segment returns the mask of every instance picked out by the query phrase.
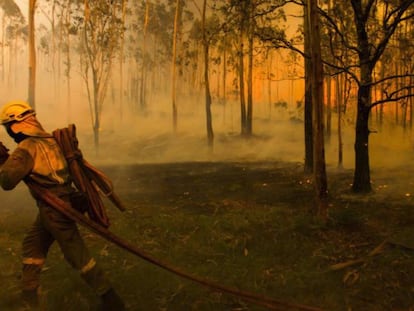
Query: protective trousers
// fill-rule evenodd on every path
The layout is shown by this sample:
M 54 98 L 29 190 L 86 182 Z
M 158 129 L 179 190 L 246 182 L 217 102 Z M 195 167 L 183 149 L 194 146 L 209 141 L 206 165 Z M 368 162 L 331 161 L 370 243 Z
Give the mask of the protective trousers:
M 41 202 L 38 201 L 39 212 L 34 223 L 27 233 L 23 241 L 23 258 L 22 291 L 35 291 L 40 285 L 40 273 L 50 247 L 55 240 L 57 242 L 66 260 L 71 266 L 79 271 L 82 277 L 91 288 L 99 295 L 101 295 L 109 290 L 111 286 L 104 273 L 98 266 L 95 261 L 90 255 L 88 250 L 78 230 L 76 223 L 57 211 Z

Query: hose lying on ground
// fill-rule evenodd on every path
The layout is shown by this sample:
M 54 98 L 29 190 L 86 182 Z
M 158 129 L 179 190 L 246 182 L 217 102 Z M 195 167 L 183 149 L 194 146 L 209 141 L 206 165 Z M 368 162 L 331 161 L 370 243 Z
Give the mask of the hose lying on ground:
M 187 273 L 178 268 L 154 258 L 130 243 L 114 234 L 105 227 L 91 220 L 73 208 L 69 204 L 53 194 L 48 190 L 41 187 L 30 179 L 26 179 L 25 182 L 34 194 L 46 203 L 66 216 L 98 234 L 109 241 L 137 256 L 157 266 L 184 278 L 204 286 L 211 290 L 229 294 L 238 297 L 243 300 L 271 310 L 285 311 L 292 310 L 323 311 L 322 309 L 304 305 L 279 301 L 269 297 L 249 292 L 227 287 Z

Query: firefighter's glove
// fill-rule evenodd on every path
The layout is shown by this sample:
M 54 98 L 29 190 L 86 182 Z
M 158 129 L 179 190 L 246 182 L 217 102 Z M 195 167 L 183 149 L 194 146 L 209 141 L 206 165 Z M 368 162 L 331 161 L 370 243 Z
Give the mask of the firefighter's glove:
M 8 149 L 4 146 L 2 142 L 0 142 L 0 164 L 2 164 L 8 159 L 9 155 L 8 151 L 10 150 Z

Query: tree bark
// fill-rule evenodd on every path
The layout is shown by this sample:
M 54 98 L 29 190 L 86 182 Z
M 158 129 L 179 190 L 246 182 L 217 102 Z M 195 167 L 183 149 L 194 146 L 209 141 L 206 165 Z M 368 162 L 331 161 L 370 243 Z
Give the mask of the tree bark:
M 342 110 L 344 94 L 343 84 L 342 81 L 343 75 L 340 76 L 338 75 L 335 80 L 336 86 L 336 94 L 337 116 L 337 126 L 338 148 L 338 162 L 337 167 L 339 168 L 343 168 L 343 150 L 342 129 Z
M 326 78 L 326 86 L 327 90 L 326 95 L 326 138 L 328 142 L 330 141 L 332 130 L 332 94 L 331 90 L 332 84 L 332 79 L 330 75 L 328 74 Z
M 120 98 L 119 107 L 119 117 L 121 122 L 123 121 L 124 107 L 124 69 L 123 71 L 124 65 L 124 54 L 125 36 L 125 32 L 123 29 L 120 45 L 120 56 L 119 65 L 120 75 L 119 88 L 120 86 L 119 94 Z M 122 0 L 122 23 L 123 27 L 125 25 L 126 9 L 126 1 Z
M 239 57 L 239 69 L 238 67 L 239 75 L 239 86 L 240 102 L 241 116 L 240 114 L 241 122 L 241 133 L 243 136 L 247 134 L 247 127 L 246 120 L 247 116 L 246 107 L 245 93 L 244 72 L 244 51 L 243 36 L 244 35 L 240 34 Z
M 178 117 L 176 99 L 176 66 L 177 44 L 178 22 L 180 7 L 179 9 L 180 0 L 176 0 L 176 8 L 174 20 L 173 41 L 173 45 L 172 68 L 172 82 L 171 86 L 172 106 L 173 130 L 175 134 L 177 130 Z
M 368 147 L 369 145 L 369 130 L 368 125 L 370 109 L 369 105 L 370 99 L 371 87 L 369 83 L 364 85 L 361 85 L 358 91 L 358 104 L 355 143 L 354 147 L 355 149 L 355 167 L 354 178 L 352 188 L 354 192 L 364 193 L 372 191 L 370 176 L 369 153 Z
M 305 57 L 304 61 L 305 65 L 305 85 L 304 120 L 304 130 L 305 152 L 305 158 L 304 169 L 305 173 L 313 173 L 313 147 L 312 114 L 312 86 L 311 82 L 312 64 L 310 57 L 311 53 L 310 48 L 310 37 L 309 22 L 309 18 L 306 5 L 304 8 L 304 45 Z
M 239 49 L 238 53 L 239 53 L 238 57 L 239 61 L 238 71 L 239 85 L 240 103 L 241 135 L 243 136 L 247 135 L 247 119 L 246 102 L 244 68 L 244 38 L 246 30 L 246 22 L 245 18 L 246 14 L 245 15 L 246 10 L 244 0 L 240 4 L 240 18 Z
M 205 96 L 206 119 L 207 139 L 209 148 L 212 150 L 214 142 L 214 136 L 212 123 L 211 102 L 212 102 L 211 97 L 209 75 L 209 43 L 206 32 L 206 14 L 207 0 L 203 0 L 202 24 L 203 41 L 204 63 L 204 74 Z
M 147 51 L 146 50 L 146 45 L 148 28 L 149 16 L 149 10 L 150 6 L 149 1 L 145 1 L 145 14 L 143 31 L 142 58 L 141 74 L 140 87 L 140 107 L 141 111 L 145 113 L 146 109 L 146 65 L 147 61 L 146 56 Z M 173 79 L 174 79 L 173 83 L 174 87 L 172 97 L 173 95 L 173 105 L 175 105 L 175 97 L 176 99 L 175 90 L 175 71 L 176 73 L 175 64 L 175 59 L 176 57 L 174 53 L 173 60 L 174 64 L 173 65 Z M 174 43 L 176 40 L 176 34 L 175 32 Z M 176 44 L 174 44 L 174 49 L 176 49 Z M 178 6 L 178 0 L 177 3 Z
M 369 133 L 368 124 L 370 111 L 372 80 L 372 74 L 375 62 L 370 59 L 370 51 L 371 47 L 369 41 L 369 37 L 366 28 L 366 21 L 363 14 L 362 1 L 352 0 L 352 5 L 354 10 L 358 45 L 359 50 L 360 84 L 358 89 L 357 108 L 357 115 L 355 141 L 354 147 L 355 153 L 355 168 L 352 188 L 353 192 L 364 193 L 371 191 L 369 156 L 368 148 L 369 144 Z
M 247 91 L 247 111 L 246 128 L 246 132 L 247 136 L 251 136 L 253 133 L 253 74 L 253 59 L 254 31 L 254 9 L 255 5 L 254 0 L 249 1 L 248 12 L 249 21 L 248 34 L 248 68 Z
M 4 83 L 5 79 L 5 49 L 4 44 L 2 44 L 0 45 L 1 53 L 1 60 L 0 67 L 1 75 L 0 73 L 1 82 Z M 6 28 L 5 23 L 6 17 L 4 11 L 1 19 L 2 23 L 2 33 L 1 38 L 2 42 L 6 42 Z
M 268 107 L 268 119 L 271 120 L 272 116 L 272 81 L 271 74 L 273 67 L 273 55 L 271 51 L 267 51 L 267 87 Z
M 308 0 L 309 28 L 311 35 L 310 39 L 311 49 L 312 73 L 312 95 L 313 117 L 313 155 L 314 153 L 313 165 L 314 183 L 316 198 L 315 214 L 325 220 L 326 220 L 328 215 L 328 207 L 327 196 L 328 192 L 327 185 L 327 181 L 324 146 L 323 113 L 323 68 L 321 56 L 319 17 L 316 0 Z
M 35 109 L 35 99 L 36 77 L 36 59 L 35 36 L 35 24 L 34 20 L 35 18 L 35 14 L 36 0 L 30 0 L 29 3 L 29 76 L 28 97 L 28 101 L 31 107 Z
M 71 51 L 70 34 L 69 24 L 70 18 L 70 6 L 71 0 L 67 0 L 67 6 L 65 16 L 65 20 L 67 27 L 66 31 L 67 49 L 66 54 L 66 58 L 67 72 L 66 70 L 67 82 L 66 86 L 67 88 L 67 99 L 66 97 L 67 103 L 67 123 L 69 124 L 71 120 L 71 112 L 72 114 L 71 107 L 71 59 L 70 55 Z
M 222 82 L 222 95 L 223 115 L 223 122 L 227 121 L 226 120 L 227 112 L 227 89 L 226 85 L 227 81 L 227 47 L 225 47 L 223 53 L 223 63 Z

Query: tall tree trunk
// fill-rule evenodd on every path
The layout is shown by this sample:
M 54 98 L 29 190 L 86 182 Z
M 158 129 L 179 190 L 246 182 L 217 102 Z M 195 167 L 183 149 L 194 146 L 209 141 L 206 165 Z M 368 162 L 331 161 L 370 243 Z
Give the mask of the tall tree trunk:
M 28 101 L 31 107 L 35 109 L 35 99 L 36 77 L 36 59 L 35 36 L 35 14 L 36 0 L 29 0 L 29 76 L 28 97 Z
M 53 79 L 53 88 L 54 96 L 58 102 L 59 100 L 60 102 L 59 90 L 58 92 L 60 83 L 58 81 L 60 77 L 57 69 L 56 69 L 58 65 L 57 64 L 59 63 L 56 56 L 59 52 L 57 48 L 56 39 L 57 36 L 56 31 L 55 21 L 56 1 L 54 0 L 52 1 L 51 14 L 50 22 L 51 26 L 51 36 L 52 40 L 51 55 L 51 63 Z M 61 36 L 58 37 L 61 38 Z
M 94 140 L 96 153 L 99 154 L 99 138 L 101 127 L 100 123 L 101 119 L 102 109 L 111 76 L 111 71 L 115 42 L 112 42 L 113 45 L 108 45 L 104 51 L 92 38 L 102 35 L 99 33 L 95 33 L 96 30 L 101 30 L 102 23 L 106 25 L 107 20 L 98 21 L 91 18 L 91 14 L 95 14 L 96 7 L 93 7 L 91 12 L 90 4 L 95 5 L 96 3 L 85 0 L 84 3 L 84 42 L 86 51 L 87 65 L 85 65 L 85 78 L 88 94 L 89 103 L 91 111 L 92 125 L 94 133 Z M 89 78 L 88 73 L 90 69 L 92 76 L 93 91 L 92 94 L 93 97 L 91 101 L 90 91 L 88 82 Z M 113 10 L 107 12 L 112 17 L 111 20 L 115 20 L 116 12 L 116 6 L 110 7 Z M 107 60 L 105 61 L 101 58 L 96 56 L 104 52 L 110 52 L 110 55 L 107 55 Z M 110 28 L 107 30 L 109 34 L 114 30 Z
M 332 78 L 329 72 L 326 76 L 326 86 L 327 90 L 326 95 L 326 138 L 328 142 L 329 142 L 331 138 L 332 128 Z M 327 3 L 328 15 L 332 15 L 332 6 L 331 1 L 333 0 L 328 0 Z M 330 39 L 333 35 L 332 34 L 331 28 L 329 28 L 329 35 Z
M 253 118 L 253 39 L 249 37 L 249 46 L 248 61 L 248 65 L 247 94 L 247 105 L 246 126 L 246 132 L 247 136 L 251 136 L 253 132 L 253 124 L 252 126 Z
M 148 0 L 145 3 L 145 12 L 143 32 L 143 42 L 142 49 L 143 51 L 141 71 L 140 90 L 140 107 L 142 112 L 146 113 L 146 75 L 147 77 L 146 70 L 146 65 L 147 61 L 146 56 L 147 52 L 146 49 L 147 34 L 149 18 L 149 11 L 150 5 Z M 175 82 L 174 80 L 173 101 L 173 105 L 175 105 Z M 174 69 L 173 78 L 175 81 L 175 74 L 176 70 Z M 175 67 L 175 60 L 176 56 L 173 56 L 174 62 Z M 173 41 L 176 42 L 176 34 Z M 176 50 L 176 44 L 173 49 Z M 178 0 L 177 3 L 178 6 Z
M 65 16 L 66 20 L 67 29 L 66 29 L 67 51 L 66 53 L 67 77 L 67 123 L 70 123 L 71 119 L 71 59 L 70 54 L 71 50 L 70 35 L 70 31 L 69 27 L 70 23 L 70 5 L 72 0 L 68 0 L 67 3 L 67 7 Z
M 304 40 L 305 60 L 304 58 L 305 68 L 305 92 L 304 115 L 304 129 L 305 151 L 305 158 L 304 169 L 305 173 L 313 173 L 313 141 L 312 118 L 312 88 L 311 79 L 312 69 L 310 42 L 310 37 L 311 35 L 309 27 L 309 18 L 307 10 L 308 4 L 304 8 L 304 34 L 305 32 Z
M 206 121 L 207 137 L 208 145 L 212 151 L 214 141 L 214 136 L 212 123 L 211 102 L 211 97 L 209 75 L 209 43 L 206 32 L 206 14 L 207 0 L 203 0 L 202 24 L 203 40 L 204 62 L 204 75 L 205 95 L 206 117 Z
M 314 183 L 316 195 L 316 202 L 315 211 L 318 216 L 325 220 L 327 219 L 328 213 L 327 193 L 328 195 L 324 145 L 323 114 L 323 68 L 321 56 L 319 17 L 317 5 L 317 0 L 309 0 L 308 5 L 309 27 L 311 35 L 311 49 L 312 71 L 312 88 L 313 124 L 313 134 L 314 160 L 313 165 Z
M 343 84 L 341 80 L 343 79 L 343 75 L 337 75 L 335 80 L 336 86 L 336 95 L 337 117 L 337 126 L 338 148 L 338 162 L 337 167 L 339 168 L 343 168 L 343 152 L 342 131 L 342 110 L 344 94 Z
M 253 119 L 253 56 L 254 34 L 254 11 L 255 5 L 254 0 L 251 0 L 248 9 L 249 14 L 248 45 L 248 63 L 247 94 L 247 122 L 246 126 L 247 132 L 246 131 L 247 136 L 251 136 L 253 132 L 253 123 L 252 125 Z
M 94 143 L 96 154 L 99 154 L 99 133 L 100 129 L 99 104 L 98 97 L 99 97 L 98 93 L 99 87 L 97 80 L 97 75 L 94 69 L 92 69 L 93 79 L 93 91 L 94 96 L 93 100 L 94 114 L 94 122 L 93 126 L 94 138 Z
M 371 191 L 370 169 L 369 162 L 369 127 L 368 129 L 371 100 L 372 76 L 374 65 L 370 58 L 371 52 L 371 45 L 369 41 L 369 37 L 367 31 L 366 22 L 362 17 L 365 13 L 362 7 L 362 1 L 351 0 L 356 18 L 357 37 L 359 53 L 360 80 L 357 99 L 357 115 L 355 141 L 354 150 L 355 148 L 355 168 L 352 189 L 355 192 L 362 193 Z
M 400 102 L 398 101 L 396 102 L 395 103 L 395 126 L 398 126 L 399 124 L 399 106 Z M 395 75 L 398 75 L 399 71 L 399 63 L 397 62 L 395 62 Z M 399 89 L 399 78 L 396 78 L 395 81 L 395 89 Z M 398 57 L 397 58 L 398 60 Z
M 125 32 L 123 29 L 120 45 L 120 56 L 119 65 L 120 75 L 119 88 L 120 86 L 119 95 L 119 117 L 121 122 L 123 121 L 124 107 L 124 69 L 123 71 L 124 58 Z M 122 22 L 123 26 L 125 26 L 126 6 L 126 0 L 122 0 Z
M 243 136 L 247 135 L 247 122 L 246 99 L 245 88 L 244 65 L 244 45 L 245 23 L 245 9 L 241 7 L 240 10 L 240 26 L 239 41 L 238 62 L 239 60 L 238 69 L 239 88 L 240 102 L 240 111 L 241 133 Z M 240 4 L 243 6 L 243 3 Z
M 227 81 L 227 47 L 225 47 L 223 53 L 223 63 L 222 82 L 222 96 L 223 114 L 223 120 L 225 123 L 226 119 L 227 99 L 227 89 L 226 85 Z
M 4 71 L 7 72 L 7 79 L 3 85 L 9 89 L 11 89 L 13 86 L 13 77 L 14 75 L 12 73 L 14 58 L 16 53 L 14 53 L 15 49 L 15 45 L 14 45 L 12 40 L 9 40 L 8 44 L 8 56 L 9 54 L 8 60 L 8 64 L 6 65 L 4 65 Z M 7 67 L 7 71 L 6 70 Z
M 267 87 L 268 107 L 268 119 L 271 120 L 272 116 L 271 117 L 272 111 L 272 79 L 271 74 L 273 67 L 273 55 L 270 49 L 267 52 L 268 55 L 267 60 L 266 66 L 267 65 Z
M 14 53 L 16 46 L 12 43 L 14 42 L 10 41 L 8 50 L 9 50 L 8 64 L 7 77 L 7 87 L 9 88 L 13 87 L 13 83 L 12 78 L 13 78 L 12 71 L 14 58 L 16 53 Z
M 384 105 L 380 105 L 379 110 L 379 126 L 381 130 L 383 126 L 384 112 Z M 385 76 L 385 65 L 384 61 L 382 62 L 381 63 L 380 76 L 380 80 L 383 80 Z M 384 92 L 381 91 L 380 96 L 382 97 L 379 99 L 383 100 L 385 95 Z
M 364 193 L 372 191 L 370 176 L 369 153 L 368 147 L 369 145 L 369 130 L 368 125 L 370 109 L 369 105 L 370 101 L 371 85 L 370 83 L 364 83 L 359 87 L 358 94 L 358 104 L 356 128 L 356 135 L 354 149 L 355 147 L 355 170 L 352 188 L 354 192 Z M 370 80 L 367 76 L 365 79 Z
M 239 68 L 238 66 L 239 75 L 238 73 L 239 79 L 239 86 L 240 102 L 241 116 L 240 114 L 241 120 L 241 134 L 246 136 L 247 132 L 247 126 L 246 121 L 247 117 L 246 106 L 245 92 L 244 73 L 244 52 L 243 35 L 241 35 L 241 40 L 239 48 Z
M 0 68 L 1 72 L 0 76 L 1 78 L 1 82 L 4 83 L 5 77 L 5 44 L 0 44 L 1 52 L 1 61 Z M 2 42 L 6 42 L 6 27 L 5 22 L 6 16 L 4 12 L 1 13 L 3 14 L 1 19 L 2 23 L 2 32 L 1 39 L 2 37 Z
M 409 122 L 409 127 L 410 131 L 412 131 L 413 125 L 414 112 L 413 109 L 413 93 L 412 89 L 409 89 L 409 107 L 410 111 Z M 410 77 L 409 80 L 410 85 L 413 85 L 414 83 L 414 78 L 412 77 Z
M 328 74 L 326 78 L 326 86 L 327 90 L 326 99 L 326 138 L 329 142 L 331 137 L 332 127 L 332 89 L 331 91 L 332 83 L 332 79 L 330 75 Z
M 180 1 L 181 0 L 176 0 L 176 7 L 174 20 L 173 41 L 173 45 L 172 68 L 172 81 L 171 85 L 172 107 L 173 129 L 173 130 L 175 134 L 177 130 L 178 116 L 177 112 L 176 95 L 176 70 L 177 40 L 179 12 L 180 8 L 179 9 Z

